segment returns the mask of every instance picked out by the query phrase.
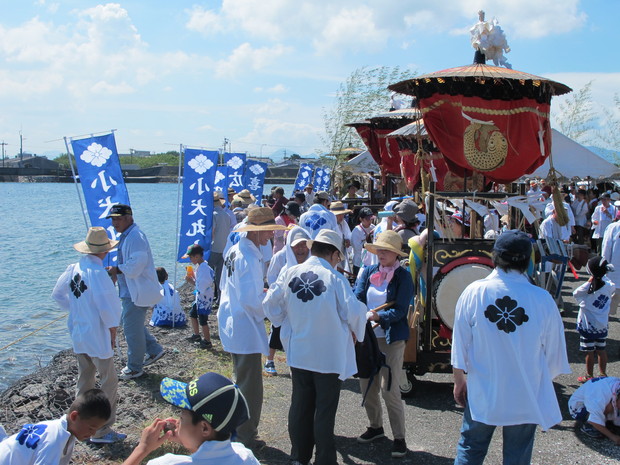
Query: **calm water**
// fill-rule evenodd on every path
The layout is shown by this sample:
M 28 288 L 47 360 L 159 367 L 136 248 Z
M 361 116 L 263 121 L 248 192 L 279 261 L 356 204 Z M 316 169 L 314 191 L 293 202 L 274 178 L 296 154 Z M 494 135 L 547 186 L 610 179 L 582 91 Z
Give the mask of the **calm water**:
M 79 260 L 80 256 L 71 246 L 85 238 L 86 228 L 74 184 L 38 183 L 0 183 L 0 233 L 2 240 L 0 247 L 0 348 L 53 320 L 62 314 L 50 296 L 57 279 L 69 264 Z M 175 247 L 177 231 L 177 184 L 128 184 L 128 190 L 136 222 L 146 234 L 153 250 L 156 266 L 164 266 L 172 278 L 175 268 Z M 71 347 L 65 317 L 47 328 L 0 352 L 0 391 L 22 376 L 49 362 L 52 356 L 59 351 Z M 178 266 L 179 282 L 184 274 L 183 266 Z M 293 186 L 285 186 L 288 195 Z M 265 185 L 265 192 L 269 192 L 271 185 Z

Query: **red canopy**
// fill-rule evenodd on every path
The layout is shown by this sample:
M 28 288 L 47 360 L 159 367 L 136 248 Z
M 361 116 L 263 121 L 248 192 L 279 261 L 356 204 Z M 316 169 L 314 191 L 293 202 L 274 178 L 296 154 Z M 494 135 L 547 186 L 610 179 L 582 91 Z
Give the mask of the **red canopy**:
M 513 70 L 481 64 L 476 64 L 432 73 L 389 86 L 392 91 L 416 96 L 429 136 L 443 154 L 451 171 L 460 176 L 469 175 L 475 171 L 482 173 L 488 180 L 503 183 L 511 182 L 543 164 L 551 149 L 551 135 L 549 116 L 551 96 L 571 91 L 567 86 L 536 76 Z

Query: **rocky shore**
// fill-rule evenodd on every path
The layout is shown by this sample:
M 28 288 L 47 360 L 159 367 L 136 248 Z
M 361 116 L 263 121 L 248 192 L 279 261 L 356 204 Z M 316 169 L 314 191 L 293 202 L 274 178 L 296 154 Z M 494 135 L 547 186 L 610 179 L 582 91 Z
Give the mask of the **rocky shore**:
M 410 451 L 404 459 L 390 459 L 391 440 L 385 439 L 369 444 L 359 445 L 354 438 L 365 430 L 367 423 L 357 380 L 349 379 L 343 385 L 335 430 L 339 464 L 413 464 L 448 465 L 453 463 L 463 412 L 453 402 L 451 376 L 444 374 L 426 374 L 416 380 L 413 397 L 406 399 L 407 443 Z M 159 397 L 159 383 L 164 376 L 187 380 L 211 369 L 230 377 L 232 369 L 230 356 L 222 350 L 217 334 L 216 317 L 211 315 L 210 320 L 214 350 L 204 351 L 185 339 L 192 333 L 188 328 L 165 329 L 153 328 L 153 332 L 167 350 L 167 355 L 155 364 L 146 368 L 146 375 L 136 380 L 119 382 L 119 400 L 116 429 L 128 434 L 128 439 L 118 444 L 102 446 L 78 444 L 73 457 L 73 464 L 119 464 L 124 460 L 138 442 L 142 429 L 156 417 L 178 416 L 177 412 Z M 582 273 L 579 282 L 568 276 L 563 293 L 566 303 L 563 317 L 566 329 L 568 354 L 573 373 L 559 377 L 555 384 L 564 420 L 546 433 L 537 432 L 532 464 L 617 464 L 620 459 L 620 448 L 609 441 L 587 438 L 577 430 L 567 411 L 567 400 L 579 385 L 575 379 L 584 372 L 583 356 L 578 350 L 578 336 L 575 330 L 577 308 L 571 296 L 572 289 L 586 278 Z M 0 395 L 0 421 L 11 435 L 25 423 L 58 417 L 63 414 L 73 398 L 77 371 L 73 353 L 68 350 L 58 354 L 48 366 L 20 380 Z M 265 397 L 259 432 L 268 445 L 255 453 L 262 464 L 289 464 L 290 443 L 288 437 L 287 422 L 291 385 L 284 354 L 278 353 L 275 359 L 279 376 L 264 378 Z M 611 318 L 608 345 L 609 360 L 608 375 L 620 377 L 620 322 L 618 316 Z M 501 433 L 495 433 L 485 464 L 501 464 Z M 181 449 L 167 444 L 153 455 Z M 191 293 L 183 292 L 185 304 L 191 297 Z M 386 436 L 392 437 L 386 418 Z M 118 370 L 122 368 L 124 360 L 117 360 Z M 121 337 L 121 350 L 124 355 L 126 349 Z

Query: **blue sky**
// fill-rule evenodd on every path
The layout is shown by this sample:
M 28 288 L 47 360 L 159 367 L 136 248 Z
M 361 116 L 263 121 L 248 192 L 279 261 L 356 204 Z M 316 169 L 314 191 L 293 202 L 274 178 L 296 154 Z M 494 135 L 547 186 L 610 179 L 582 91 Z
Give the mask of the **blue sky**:
M 233 150 L 266 155 L 283 148 L 306 155 L 322 148 L 323 109 L 331 107 L 337 87 L 356 69 L 365 66 L 398 66 L 424 73 L 471 63 L 473 54 L 467 30 L 477 21 L 477 9 L 485 9 L 488 18 L 497 17 L 506 33 L 511 50 L 507 57 L 515 69 L 555 79 L 577 89 L 591 80 L 596 111 L 611 104 L 614 93 L 620 93 L 617 20 L 620 15 L 620 1 L 587 0 L 441 0 L 238 0 L 198 1 L 130 0 L 117 2 L 33 0 L 17 1 L 0 0 L 0 142 L 4 139 L 9 156 L 19 151 L 19 130 L 24 135 L 24 151 L 41 154 L 65 151 L 62 138 L 117 128 L 116 139 L 120 153 L 132 149 L 154 151 L 178 150 L 179 144 L 217 149 L 227 137 Z M 562 98 L 554 99 L 554 111 Z

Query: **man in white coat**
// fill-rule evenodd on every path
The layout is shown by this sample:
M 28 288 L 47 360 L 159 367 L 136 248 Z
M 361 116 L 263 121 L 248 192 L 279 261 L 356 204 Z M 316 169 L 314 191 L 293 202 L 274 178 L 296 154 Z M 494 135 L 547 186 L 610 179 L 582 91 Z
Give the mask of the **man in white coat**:
M 144 374 L 143 367 L 150 365 L 161 358 L 166 353 L 163 348 L 150 333 L 145 324 L 146 312 L 162 299 L 161 286 L 158 280 L 150 246 L 145 235 L 134 221 L 131 207 L 124 204 L 117 204 L 111 208 L 108 218 L 111 218 L 113 227 L 121 235 L 118 246 L 117 265 L 107 269 L 113 280 L 117 280 L 123 310 L 121 319 L 124 333 L 127 344 L 127 365 L 121 372 L 120 379 L 126 380 L 140 377 Z
M 85 254 L 78 263 L 71 264 L 59 278 L 52 293 L 52 297 L 62 309 L 69 311 L 68 326 L 74 351 L 78 361 L 77 397 L 95 388 L 96 374 L 99 374 L 101 388 L 111 405 L 111 414 L 106 423 L 89 440 L 94 443 L 112 443 L 125 439 L 126 435 L 112 430 L 116 415 L 118 378 L 114 366 L 114 351 L 117 328 L 120 322 L 121 312 L 121 303 L 113 283 L 105 269 L 102 261 L 110 250 L 116 247 L 118 241 L 109 239 L 103 227 L 91 227 L 88 232 L 85 241 L 74 244 L 75 251 Z
M 570 372 L 566 350 L 563 323 L 552 298 L 547 291 L 530 283 L 525 273 L 529 264 L 532 247 L 529 237 L 521 231 L 511 229 L 499 236 L 494 245 L 493 258 L 496 268 L 488 277 L 470 284 L 461 295 L 456 306 L 451 358 L 454 376 L 454 396 L 456 403 L 465 407 L 460 440 L 458 444 L 455 465 L 482 464 L 496 425 L 503 427 L 503 464 L 522 465 L 530 463 L 537 424 L 545 430 L 560 422 L 562 418 L 552 381 L 556 376 Z
M 292 448 L 291 457 L 293 463 L 308 464 L 316 444 L 315 465 L 337 465 L 337 457 L 334 438 L 335 419 L 342 382 L 357 372 L 352 334 L 360 341 L 364 338 L 367 307 L 356 298 L 347 280 L 334 269 L 344 255 L 341 235 L 334 231 L 323 228 L 314 239 L 306 241 L 312 255 L 305 262 L 287 269 L 270 288 L 264 301 L 265 313 L 274 325 L 283 325 L 281 336 L 292 375 L 292 396 L 288 421 Z
M 224 265 L 220 285 L 220 306 L 217 314 L 220 340 L 224 349 L 232 355 L 235 382 L 240 389 L 248 404 L 250 418 L 237 429 L 238 440 L 251 449 L 258 449 L 266 444 L 257 436 L 263 401 L 262 355 L 268 355 L 268 340 L 264 322 L 265 316 L 263 309 L 264 286 L 263 271 L 265 267 L 261 247 L 267 245 L 274 235 L 274 230 L 286 230 L 285 226 L 277 225 L 271 207 L 257 207 L 249 211 L 245 225 L 238 228 L 236 232 L 247 232 L 225 254 Z
M 620 222 L 616 221 L 609 225 L 606 229 L 603 238 L 601 256 L 614 266 L 614 270 L 607 273 L 607 277 L 614 283 L 616 284 L 616 289 L 611 301 L 609 315 L 616 315 L 618 306 L 620 305 Z

